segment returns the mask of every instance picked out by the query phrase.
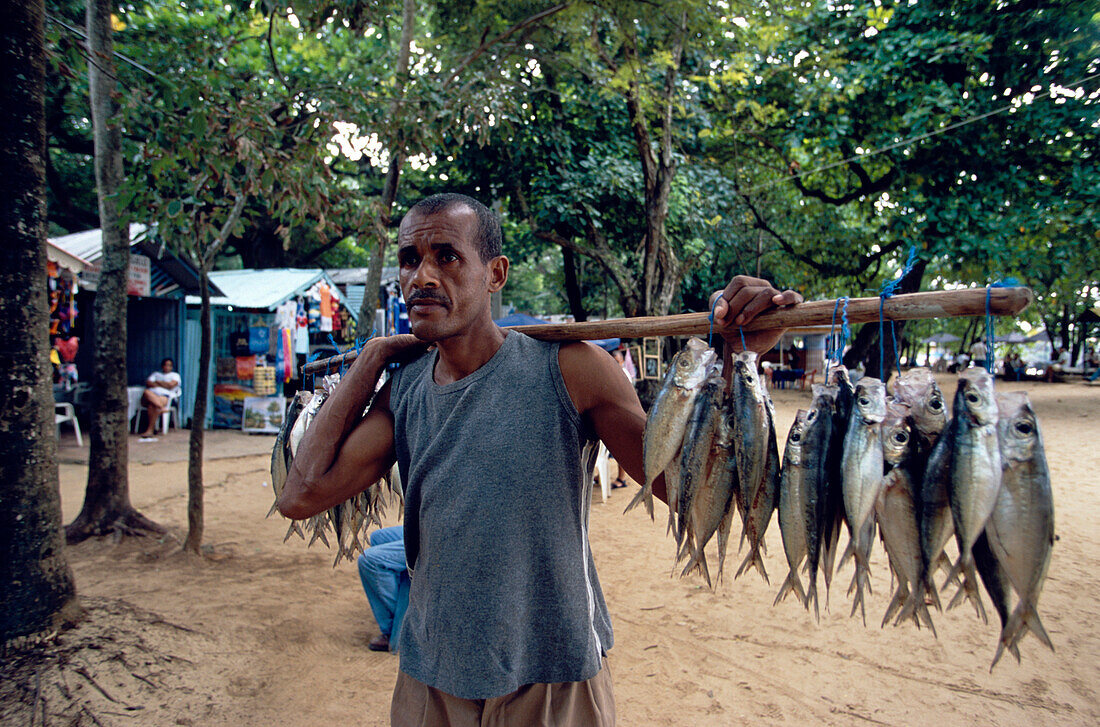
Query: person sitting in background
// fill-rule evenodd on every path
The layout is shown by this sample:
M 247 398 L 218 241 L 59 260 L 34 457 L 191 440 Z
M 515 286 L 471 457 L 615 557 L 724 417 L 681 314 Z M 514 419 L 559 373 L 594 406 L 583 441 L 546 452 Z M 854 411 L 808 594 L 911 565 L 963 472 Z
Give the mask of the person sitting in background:
M 393 526 L 374 531 L 370 535 L 370 546 L 358 557 L 358 566 L 361 582 L 380 632 L 367 644 L 371 651 L 397 651 L 396 637 L 392 643 L 390 639 L 398 634 L 403 616 L 408 604 L 408 584 L 409 580 L 404 545 L 404 531 L 402 526 Z M 402 589 L 402 578 L 405 582 Z
M 1053 382 L 1054 378 L 1062 373 L 1064 369 L 1070 365 L 1070 355 L 1066 347 L 1062 345 L 1059 349 L 1057 358 L 1048 363 L 1044 376 L 1044 380 L 1048 382 Z
M 146 381 L 146 388 L 142 397 L 142 403 L 146 409 L 148 422 L 146 430 L 141 433 L 141 437 L 146 440 L 153 438 L 156 421 L 168 406 L 170 401 L 178 395 L 181 382 L 180 374 L 173 370 L 175 364 L 171 358 L 165 358 L 161 364 L 161 369 L 152 373 Z
M 1004 372 L 1003 376 L 1006 381 L 1019 381 L 1026 370 L 1026 366 L 1018 352 L 1012 351 L 1006 357 L 1004 363 Z
M 979 338 L 970 346 L 969 353 L 970 359 L 973 365 L 978 366 L 985 366 L 988 353 L 985 343 Z

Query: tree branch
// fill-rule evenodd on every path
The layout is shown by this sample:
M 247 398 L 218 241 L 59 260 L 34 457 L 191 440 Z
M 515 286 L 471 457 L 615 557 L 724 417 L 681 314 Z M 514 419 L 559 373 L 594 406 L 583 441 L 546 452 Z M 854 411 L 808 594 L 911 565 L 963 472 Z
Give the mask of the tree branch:
M 449 85 L 471 64 L 491 47 L 506 39 L 516 32 L 555 14 L 570 6 L 570 2 L 564 2 L 535 14 L 518 23 L 492 39 L 482 42 L 476 49 L 469 54 L 453 69 L 443 85 Z

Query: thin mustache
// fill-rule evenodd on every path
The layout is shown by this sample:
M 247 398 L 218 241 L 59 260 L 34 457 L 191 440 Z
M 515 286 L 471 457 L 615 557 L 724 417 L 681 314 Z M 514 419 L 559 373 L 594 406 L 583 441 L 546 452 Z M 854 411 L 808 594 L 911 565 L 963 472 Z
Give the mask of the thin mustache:
M 446 306 L 450 306 L 450 301 L 444 294 L 424 291 L 411 294 L 407 301 L 407 305 L 411 305 L 417 302 L 426 300 L 435 302 Z

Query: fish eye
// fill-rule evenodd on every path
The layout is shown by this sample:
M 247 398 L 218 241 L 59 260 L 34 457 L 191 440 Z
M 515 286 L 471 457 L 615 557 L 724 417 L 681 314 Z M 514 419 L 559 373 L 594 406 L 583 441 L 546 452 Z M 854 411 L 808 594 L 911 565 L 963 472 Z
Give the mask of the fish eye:
M 870 402 L 870 399 L 866 397 L 860 397 L 858 401 L 859 405 L 862 406 L 869 406 Z
M 1018 422 L 1015 426 L 1016 431 L 1023 435 L 1029 435 L 1033 432 L 1033 428 L 1030 423 L 1026 422 Z
M 971 392 L 971 393 L 966 394 L 966 400 L 972 403 L 977 403 L 980 401 L 980 397 L 976 393 Z
M 934 411 L 938 411 L 943 408 L 943 404 L 941 400 L 936 398 L 929 401 L 928 407 Z
M 902 431 L 899 431 L 894 434 L 894 441 L 900 444 L 905 444 L 908 440 L 908 434 Z
M 798 442 L 802 439 L 800 433 L 794 432 L 796 433 L 791 434 L 790 439 L 794 442 Z

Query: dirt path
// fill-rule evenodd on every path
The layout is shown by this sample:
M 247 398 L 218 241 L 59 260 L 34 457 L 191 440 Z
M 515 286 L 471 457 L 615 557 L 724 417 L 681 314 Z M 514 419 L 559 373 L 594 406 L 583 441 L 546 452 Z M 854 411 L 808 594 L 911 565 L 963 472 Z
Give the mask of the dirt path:
M 1007 658 L 989 674 L 999 628 L 964 609 L 933 615 L 940 638 L 911 626 L 878 628 L 891 591 L 881 547 L 876 546 L 867 626 L 848 617 L 850 566 L 839 573 L 820 625 L 792 600 L 771 606 L 786 569 L 776 521 L 769 528 L 767 564 L 771 586 L 753 572 L 712 592 L 696 580 L 671 579 L 673 543 L 665 534 L 664 513 L 652 524 L 640 509 L 621 514 L 632 490 L 615 491 L 605 505 L 597 494 L 592 513 L 592 544 L 616 632 L 610 658 L 621 725 L 779 724 L 900 725 L 918 722 L 941 726 L 979 723 L 1034 726 L 1100 723 L 1100 635 L 1097 630 L 1100 558 L 1100 423 L 1100 389 L 1077 384 L 1024 384 L 1038 409 L 1052 472 L 1058 537 L 1040 609 L 1058 653 L 1051 653 L 1030 635 L 1021 644 L 1022 666 Z M 58 644 L 88 674 L 68 677 L 69 705 L 84 704 L 102 725 L 387 725 L 389 700 L 397 669 L 397 657 L 366 650 L 374 625 L 353 564 L 332 565 L 331 551 L 293 539 L 284 544 L 285 520 L 263 517 L 272 502 L 266 456 L 207 462 L 206 538 L 212 557 L 201 560 L 180 555 L 176 541 L 87 542 L 68 551 L 91 619 Z M 135 505 L 181 537 L 185 522 L 185 462 L 133 464 L 130 487 Z M 62 465 L 62 496 L 67 521 L 79 511 L 85 474 L 81 465 Z M 781 438 L 809 395 L 798 390 L 774 393 Z M 65 712 L 63 689 L 38 685 L 51 715 Z M 0 691 L 0 707 L 19 689 L 32 690 L 30 683 Z M 78 723 L 96 724 L 79 710 Z M 99 640 L 99 649 L 75 648 Z

